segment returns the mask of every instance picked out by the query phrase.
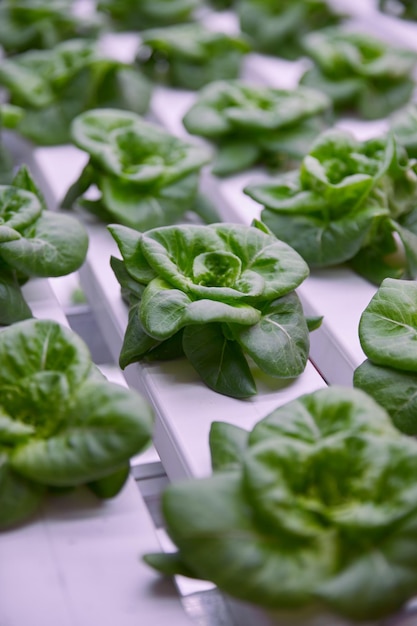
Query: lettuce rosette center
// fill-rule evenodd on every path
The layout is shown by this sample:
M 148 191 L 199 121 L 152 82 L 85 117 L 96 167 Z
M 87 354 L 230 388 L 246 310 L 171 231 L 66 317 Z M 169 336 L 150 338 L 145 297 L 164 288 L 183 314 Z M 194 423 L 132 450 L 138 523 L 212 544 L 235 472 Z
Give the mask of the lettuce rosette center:
M 153 229 L 140 234 L 121 226 L 113 225 L 108 227 L 117 242 L 123 257 L 123 263 L 113 259 L 112 264 L 121 285 L 130 295 L 131 312 L 120 359 L 122 367 L 135 360 L 157 357 L 167 342 L 179 348 L 175 355 L 184 353 L 208 385 L 226 394 L 226 374 L 229 370 L 233 385 L 241 390 L 233 392 L 228 388 L 228 394 L 252 395 L 254 388 L 253 379 L 243 352 L 247 353 L 263 371 L 277 377 L 290 378 L 298 375 L 305 367 L 309 346 L 307 325 L 298 299 L 294 291 L 308 275 L 307 265 L 295 251 L 261 228 L 227 224 L 213 224 L 208 226 L 182 225 Z M 212 375 L 221 376 L 222 382 L 212 380 Z

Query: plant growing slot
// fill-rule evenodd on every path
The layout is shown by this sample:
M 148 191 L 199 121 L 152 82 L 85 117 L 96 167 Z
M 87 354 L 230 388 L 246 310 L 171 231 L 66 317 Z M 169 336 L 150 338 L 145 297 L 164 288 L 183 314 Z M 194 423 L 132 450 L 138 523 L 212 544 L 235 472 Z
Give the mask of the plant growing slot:
M 396 280 L 387 278 L 383 282 L 361 316 L 359 327 L 359 336 L 362 347 L 368 359 L 354 371 L 354 385 L 365 391 L 387 410 L 397 428 L 409 435 L 417 435 L 417 286 L 415 281 Z
M 294 289 L 307 277 L 308 267 L 296 252 L 267 232 L 260 223 L 250 227 L 231 224 L 216 224 L 201 226 L 187 224 L 154 229 L 141 234 L 122 226 L 113 225 L 109 228 L 120 249 L 123 260 L 112 258 L 112 266 L 130 305 L 129 321 L 120 357 L 121 368 L 135 361 L 167 359 L 185 355 L 204 382 L 217 392 L 239 398 L 256 394 L 256 385 L 247 357 L 263 372 L 276 378 L 291 379 L 302 373 L 306 365 L 309 348 L 308 324 Z
M 287 167 L 300 160 L 308 151 L 314 139 L 325 127 L 325 114 L 329 112 L 332 103 L 326 96 L 317 91 L 302 87 L 292 90 L 285 90 L 253 85 L 237 81 L 216 81 L 203 88 L 198 95 L 196 101 L 183 118 L 184 125 L 188 132 L 205 137 L 215 143 L 217 149 L 212 168 L 213 173 L 220 175 L 227 175 L 238 172 L 257 163 L 261 163 L 271 167 Z
M 339 23 L 344 16 L 325 0 L 282 0 L 278 2 L 274 0 L 239 0 L 236 8 L 242 31 L 249 36 L 255 49 L 261 52 L 291 59 L 296 59 L 304 54 L 303 40 L 307 33 L 330 25 Z
M 157 126 L 147 122 L 133 113 L 112 109 L 103 109 L 86 112 L 77 117 L 72 126 L 73 143 L 90 155 L 89 161 L 79 178 L 69 190 L 62 204 L 68 209 L 77 203 L 96 214 L 106 223 L 115 222 L 140 230 L 173 223 L 180 219 L 186 211 L 199 210 L 201 201 L 198 191 L 200 170 L 211 158 L 207 150 L 185 142 L 169 134 Z M 94 201 L 82 195 L 94 184 L 99 189 L 100 197 Z
M 251 49 L 248 42 L 244 37 L 232 36 L 225 33 L 212 31 L 200 24 L 185 24 L 144 31 L 141 35 L 142 44 L 138 51 L 137 62 L 144 73 L 154 81 L 191 90 L 197 90 L 215 80 L 225 80 L 237 78 L 240 73 L 243 56 Z
M 396 430 L 384 409 L 362 391 L 348 388 L 331 387 L 299 398 L 279 408 L 258 423 L 250 433 L 231 424 L 216 422 L 211 427 L 210 442 L 214 471 L 211 477 L 184 481 L 169 486 L 163 495 L 162 506 L 168 532 L 178 550 L 172 554 L 146 554 L 145 561 L 166 575 L 178 574 L 212 581 L 227 594 L 263 607 L 278 623 L 311 625 L 316 624 L 349 624 L 353 621 L 378 620 L 397 610 L 415 594 L 417 582 L 416 552 L 417 512 L 416 498 L 417 442 Z
M 88 349 L 82 340 L 73 332 L 52 321 L 26 319 L 0 332 L 0 398 L 0 530 L 21 522 L 36 511 L 48 490 L 88 485 L 99 497 L 114 497 L 122 487 L 128 475 L 130 457 L 139 452 L 150 443 L 153 417 L 150 408 L 137 393 L 107 381 L 92 362 Z
M 52 50 L 39 51 L 33 50 L 3 61 L 0 65 L 0 82 L 8 91 L 10 104 L 18 106 L 22 109 L 21 120 L 13 127 L 21 134 L 37 144 L 44 145 L 55 145 L 70 142 L 70 124 L 76 116 L 86 110 L 102 107 L 114 107 L 130 110 L 141 114 L 146 112 L 149 104 L 151 89 L 149 82 L 140 73 L 136 67 L 99 55 L 96 43 L 76 39 L 59 44 Z
M 369 35 L 358 32 L 349 32 L 334 28 L 311 33 L 304 40 L 305 50 L 314 62 L 314 66 L 305 73 L 301 79 L 301 83 L 322 91 L 330 97 L 336 111 L 356 114 L 366 119 L 382 118 L 409 102 L 415 86 L 412 74 L 417 62 L 417 53 L 412 50 L 397 48 Z
M 0 324 L 5 325 L 31 317 L 31 311 L 22 294 L 21 287 L 30 277 L 54 277 L 70 274 L 81 266 L 85 258 L 88 245 L 87 233 L 79 221 L 72 217 L 46 210 L 45 202 L 26 168 L 22 167 L 10 185 L 0 185 Z
M 392 134 L 360 143 L 349 133 L 338 130 L 328 130 L 319 136 L 297 170 L 277 176 L 269 182 L 251 185 L 244 192 L 265 206 L 261 218 L 270 229 L 299 252 L 311 267 L 325 267 L 348 262 L 355 271 L 378 285 L 387 276 L 409 278 L 417 275 L 417 181 L 415 161 L 409 159 L 404 149 L 396 143 Z

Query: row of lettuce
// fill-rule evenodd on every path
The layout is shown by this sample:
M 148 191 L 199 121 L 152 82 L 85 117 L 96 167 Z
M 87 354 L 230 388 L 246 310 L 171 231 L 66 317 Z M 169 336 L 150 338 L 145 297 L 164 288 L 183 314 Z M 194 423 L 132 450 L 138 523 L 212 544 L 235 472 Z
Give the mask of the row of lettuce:
M 269 611 L 329 608 L 354 620 L 375 619 L 397 609 L 416 591 L 414 533 L 413 464 L 417 460 L 414 440 L 417 390 L 417 289 L 414 281 L 385 278 L 360 320 L 360 339 L 368 359 L 355 373 L 355 386 L 369 392 L 333 388 L 306 396 L 275 412 L 255 428 L 268 434 L 260 437 L 220 423 L 212 428 L 213 478 L 170 487 L 163 498 L 167 526 L 180 551 L 174 555 L 148 555 L 147 561 L 162 572 L 209 578 L 229 593 L 264 606 Z M 320 321 L 306 320 L 294 289 L 308 276 L 309 266 L 295 250 L 276 238 L 261 221 L 249 227 L 229 224 L 162 226 L 143 231 L 119 224 L 109 226 L 123 258 L 110 261 L 131 308 L 120 363 L 187 356 L 205 383 L 220 393 L 245 398 L 257 392 L 250 362 L 271 376 L 291 379 L 303 372 L 308 356 L 308 331 Z M 104 382 L 77 336 L 53 323 L 31 320 L 14 324 L 0 333 L 0 350 L 6 364 L 1 375 L 1 497 L 2 525 L 6 527 L 26 518 L 38 506 L 45 492 L 86 483 L 101 497 L 117 494 L 127 475 L 127 458 L 151 438 L 150 409 L 131 392 Z M 57 269 L 70 248 L 82 245 L 70 270 L 81 263 L 85 254 L 83 227 L 75 217 L 47 211 L 27 169 L 21 169 L 12 185 L 3 185 L 1 262 L 19 285 L 46 263 L 52 249 L 52 265 Z M 102 144 L 116 130 L 118 145 L 138 147 L 141 127 L 146 126 L 143 144 L 148 150 L 153 138 L 168 137 L 164 132 L 127 113 L 111 110 L 90 111 L 74 122 L 78 135 L 90 143 L 91 159 L 80 179 L 108 190 L 117 185 L 113 195 L 119 198 L 121 181 L 113 178 L 126 168 L 126 188 L 149 190 L 158 180 L 159 190 L 173 187 L 171 159 L 160 149 L 139 167 Z M 169 137 L 176 156 L 182 152 L 186 171 L 174 164 L 178 181 L 190 176 L 188 145 Z M 365 179 L 355 174 L 340 187 L 345 193 L 349 181 L 363 189 Z M 377 197 L 393 187 L 388 168 Z M 383 145 L 392 159 L 393 138 L 386 138 Z M 194 515 L 203 495 L 204 515 Z M 44 248 L 49 252 L 36 261 L 35 250 Z M 238 573 L 244 567 L 246 583 L 243 587 Z M 375 585 L 363 591 L 371 575 Z M 191 145 L 192 162 L 196 164 L 195 146 Z M 388 564 L 381 575 L 380 558 Z M 364 162 L 357 150 L 354 162 Z M 163 156 L 167 159 L 167 171 L 164 177 Z
M 304 52 L 303 38 L 309 32 L 340 23 L 349 17 L 333 3 L 325 0 L 287 0 L 278 3 L 272 0 L 97 0 L 94 4 L 94 10 L 74 10 L 74 3 L 70 0 L 4 0 L 0 7 L 0 44 L 8 55 L 32 49 L 47 49 L 64 40 L 80 37 L 93 37 L 102 32 L 115 31 L 139 31 L 195 21 L 209 8 L 222 10 L 232 7 L 237 15 L 240 29 L 249 39 L 253 48 L 259 51 L 294 59 Z M 378 0 L 377 5 L 380 10 L 408 20 L 417 19 L 414 0 Z
M 0 77 L 11 94 L 10 103 L 2 107 L 3 124 L 42 144 L 71 140 L 89 155 L 88 163 L 63 200 L 66 209 L 77 208 L 78 214 L 47 211 L 41 194 L 26 167 L 0 187 L 0 324 L 11 325 L 0 332 L 0 527 L 7 528 L 30 517 L 47 494 L 86 484 L 101 498 L 117 494 L 127 477 L 129 457 L 141 450 L 152 437 L 152 411 L 134 392 L 108 383 L 99 373 L 82 341 L 72 332 L 50 321 L 33 320 L 21 288 L 30 278 L 63 275 L 75 271 L 85 260 L 88 241 L 79 213 L 87 210 L 108 225 L 122 256 L 110 260 L 129 309 L 129 320 L 120 357 L 121 368 L 133 362 L 187 357 L 205 384 L 219 393 L 242 399 L 256 394 L 256 367 L 269 376 L 290 381 L 303 372 L 309 355 L 309 332 L 320 324 L 320 319 L 306 319 L 295 290 L 308 276 L 310 268 L 346 263 L 380 287 L 361 317 L 359 336 L 367 359 L 354 373 L 354 389 L 331 388 L 304 396 L 272 413 L 249 432 L 218 421 L 210 429 L 213 477 L 170 486 L 164 495 L 163 508 L 168 530 L 179 552 L 145 557 L 159 571 L 213 580 L 225 592 L 263 607 L 278 618 L 283 609 L 306 617 L 328 610 L 357 621 L 380 619 L 398 609 L 417 591 L 415 483 L 417 416 L 417 290 L 414 280 L 417 270 L 417 169 L 413 151 L 417 113 L 412 105 L 392 120 L 390 133 L 362 143 L 341 130 L 320 131 L 334 120 L 336 108 L 325 90 L 320 93 L 304 85 L 292 91 L 253 87 L 240 81 L 214 82 L 204 89 L 184 119 L 186 130 L 214 141 L 215 158 L 205 145 L 185 142 L 142 119 L 152 93 L 149 82 L 132 67 L 97 57 L 94 46 L 79 40 L 61 44 L 51 52 L 26 53 L 0 62 Z M 312 47 L 329 61 L 331 37 L 340 45 L 333 54 L 338 77 L 346 65 L 362 68 L 339 90 L 365 114 L 372 94 L 379 117 L 410 98 L 415 55 L 375 47 L 367 37 L 359 57 L 350 46 L 362 38 L 332 32 L 314 35 Z M 230 173 L 260 162 L 292 168 L 264 184 L 251 185 L 244 191 L 264 206 L 260 220 L 249 226 L 222 223 L 178 224 L 189 210 L 213 219 L 213 209 L 198 191 L 201 168 L 213 162 L 216 174 Z M 229 68 L 221 34 L 203 36 L 199 26 L 187 25 L 163 32 L 184 47 L 172 76 L 201 77 L 199 45 L 216 42 L 205 54 L 210 61 L 218 45 Z M 123 3 L 102 2 L 109 14 L 123 22 Z M 166 68 L 166 56 L 149 55 L 153 64 Z M 198 3 L 170 1 L 170 6 L 193 7 Z M 377 87 L 390 107 L 380 108 Z M 288 3 L 300 10 L 316 3 Z M 155 14 L 167 2 L 151 2 Z M 348 50 L 349 63 L 341 60 L 340 50 Z M 194 73 L 185 54 L 194 55 Z M 66 99 L 55 99 L 61 86 Z M 323 49 L 319 37 L 330 37 Z M 16 97 L 11 86 L 17 76 Z

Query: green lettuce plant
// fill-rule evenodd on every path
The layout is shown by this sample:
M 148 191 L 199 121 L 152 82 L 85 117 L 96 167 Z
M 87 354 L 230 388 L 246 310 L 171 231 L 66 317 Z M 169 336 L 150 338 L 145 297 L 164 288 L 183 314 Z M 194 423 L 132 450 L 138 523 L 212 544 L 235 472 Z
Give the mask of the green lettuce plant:
M 387 278 L 383 282 L 361 316 L 359 327 L 359 336 L 362 348 L 368 358 L 354 371 L 354 385 L 365 391 L 387 410 L 397 428 L 410 435 L 417 435 L 417 284 L 413 281 L 398 280 Z
M 353 113 L 367 119 L 383 118 L 405 104 L 410 100 L 415 86 L 412 73 L 417 63 L 417 52 L 406 49 L 396 48 L 368 34 L 344 31 L 340 29 L 326 29 L 308 35 L 304 41 L 305 50 L 314 62 L 314 66 L 305 73 L 301 79 L 302 84 L 321 90 L 332 99 L 335 111 Z
M 417 158 L 417 105 L 414 103 L 410 103 L 409 105 L 394 113 L 390 119 L 390 127 L 397 141 L 400 145 L 404 146 L 409 156 L 415 159 Z
M 303 40 L 307 33 L 339 22 L 343 16 L 325 0 L 265 0 L 238 0 L 237 11 L 242 31 L 248 35 L 253 43 L 254 48 L 262 52 L 290 59 L 294 59 L 303 55 Z
M 319 136 L 297 170 L 277 176 L 269 182 L 250 185 L 243 191 L 265 206 L 261 216 L 262 221 L 278 236 L 298 251 L 311 267 L 323 267 L 348 262 L 355 271 L 378 285 L 387 276 L 408 278 L 417 276 L 417 170 L 415 161 L 409 159 L 404 149 L 397 145 L 392 135 L 361 142 L 347 132 L 331 129 Z
M 291 614 L 301 619 L 295 623 L 310 624 L 333 623 L 329 615 L 320 620 L 328 610 L 332 612 L 334 622 L 339 623 L 335 614 L 355 621 L 380 619 L 397 610 L 416 593 L 417 581 L 417 487 L 415 479 L 417 468 L 417 442 L 396 430 L 382 407 L 360 390 L 333 387 L 303 396 L 279 408 L 258 423 L 250 433 L 226 423 L 216 422 L 211 427 L 210 442 L 214 471 L 212 477 L 185 481 L 169 486 L 163 494 L 162 506 L 167 529 L 178 551 L 170 554 L 149 554 L 144 560 L 167 575 L 179 574 L 212 581 L 226 593 L 264 608 L 277 618 L 278 623 L 292 623 Z
M 115 26 L 122 30 L 143 30 L 148 28 L 163 27 L 192 19 L 194 10 L 202 6 L 201 0 L 98 0 L 97 9 L 104 12 L 110 16 L 112 21 Z
M 115 222 L 141 230 L 176 222 L 188 210 L 200 210 L 202 201 L 198 194 L 199 177 L 202 166 L 211 159 L 206 149 L 184 142 L 133 113 L 112 109 L 101 109 L 83 113 L 75 119 L 72 128 L 72 137 L 75 144 L 90 155 L 90 159 L 77 181 L 72 185 L 62 203 L 65 208 L 70 208 L 76 203 L 93 212 L 106 222 Z M 93 185 L 97 187 L 100 195 L 96 200 L 84 198 L 83 194 Z
M 97 43 L 76 39 L 59 44 L 53 50 L 31 51 L 0 62 L 0 82 L 8 91 L 10 104 L 18 106 L 22 109 L 22 116 L 15 130 L 39 145 L 54 145 L 70 142 L 70 122 L 83 111 L 100 107 L 113 107 L 130 110 L 142 114 L 147 110 L 149 104 L 151 89 L 149 82 L 135 67 L 115 60 L 106 58 L 98 52 Z
M 62 41 L 69 39 L 95 35 L 102 25 L 102 21 L 96 16 L 77 15 L 73 8 L 73 0 L 1 0 L 0 5 L 0 44 L 7 54 L 15 54 L 34 49 L 47 49 L 52 48 Z
M 87 346 L 74 332 L 52 321 L 40 320 L 27 320 L 0 331 L 0 529 L 23 522 L 39 507 L 45 495 L 51 490 L 87 485 L 100 497 L 112 497 L 121 489 L 128 475 L 130 458 L 150 443 L 152 427 L 152 413 L 149 407 L 137 393 L 107 381 L 92 362 Z
M 138 51 L 137 62 L 144 73 L 153 80 L 174 86 L 192 90 L 196 90 L 215 80 L 225 80 L 237 78 L 240 73 L 242 58 L 251 49 L 248 43 L 243 37 L 232 36 L 225 33 L 212 31 L 199 24 L 184 24 L 146 31 L 141 34 L 142 44 Z
M 78 269 L 85 259 L 88 243 L 87 233 L 79 221 L 69 216 L 46 210 L 45 202 L 26 168 L 22 167 L 10 185 L 0 185 L 0 324 L 5 325 L 31 317 L 31 311 L 22 294 L 21 287 L 30 277 L 53 277 L 66 275 Z
M 215 81 L 201 90 L 194 105 L 190 108 L 183 119 L 184 125 L 188 132 L 202 136 L 214 142 L 217 148 L 212 168 L 213 173 L 220 175 L 227 175 L 238 172 L 257 163 L 265 164 L 272 167 L 285 166 L 302 158 L 308 151 L 313 140 L 325 127 L 324 114 L 329 111 L 331 104 L 328 98 L 315 90 L 299 87 L 293 90 L 287 90 L 251 85 L 241 81 Z
M 417 7 L 414 0 L 379 0 L 379 6 L 380 10 L 387 13 L 404 19 L 413 20 L 417 20 Z
M 242 399 L 256 393 L 256 385 L 247 357 L 264 373 L 283 379 L 291 379 L 301 374 L 306 365 L 309 349 L 308 324 L 294 289 L 307 277 L 308 267 L 296 252 L 270 234 L 259 224 L 250 227 L 232 224 L 215 224 L 204 226 L 186 224 L 153 229 L 142 234 L 122 226 L 108 226 L 119 247 L 123 260 L 112 258 L 112 266 L 130 305 L 129 320 L 120 357 L 121 368 L 135 361 L 165 359 L 185 355 L 204 382 L 217 392 Z

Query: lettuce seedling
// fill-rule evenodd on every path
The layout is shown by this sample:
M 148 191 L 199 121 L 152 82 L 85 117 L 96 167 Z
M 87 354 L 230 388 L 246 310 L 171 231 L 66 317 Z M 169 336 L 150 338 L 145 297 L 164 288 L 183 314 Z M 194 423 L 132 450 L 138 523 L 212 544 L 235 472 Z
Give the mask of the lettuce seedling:
M 215 81 L 201 90 L 194 105 L 190 108 L 183 119 L 184 126 L 190 133 L 200 135 L 213 141 L 217 147 L 217 153 L 211 170 L 218 175 L 227 175 L 238 172 L 257 163 L 261 163 L 271 167 L 288 166 L 294 161 L 300 160 L 308 151 L 314 139 L 325 127 L 325 113 L 329 111 L 332 102 L 320 92 L 302 87 L 292 90 L 286 90 L 252 85 L 237 81 Z
M 417 287 L 416 282 L 386 278 L 382 283 L 378 290 L 362 314 L 359 326 L 359 336 L 362 348 L 368 358 L 354 371 L 354 385 L 364 390 L 388 411 L 396 427 L 410 435 L 417 435 Z
M 278 236 L 298 251 L 311 267 L 325 267 L 348 262 L 354 270 L 377 285 L 387 276 L 408 278 L 417 276 L 417 169 L 415 161 L 409 159 L 404 149 L 397 145 L 392 135 L 361 142 L 345 131 L 331 129 L 319 136 L 297 170 L 277 176 L 269 182 L 250 185 L 243 191 L 266 207 L 262 212 L 262 220 Z M 401 246 L 402 254 L 396 254 Z
M 242 31 L 248 35 L 253 43 L 254 48 L 262 52 L 290 59 L 296 59 L 304 54 L 302 42 L 307 33 L 330 25 L 339 23 L 343 15 L 333 7 L 325 0 L 269 0 L 240 0 L 236 5 Z
M 146 112 L 150 101 L 151 88 L 148 80 L 133 66 L 103 57 L 98 51 L 96 43 L 80 40 L 72 40 L 60 44 L 51 50 L 27 52 L 5 60 L 0 65 L 0 83 L 8 89 L 10 103 L 22 108 L 22 117 L 16 126 L 16 131 L 39 145 L 54 145 L 70 142 L 70 125 L 73 119 L 83 111 L 99 107 L 113 107 L 130 110 L 140 114 Z
M 81 198 L 80 204 L 97 215 L 105 222 L 116 222 L 140 230 L 175 223 L 186 211 L 197 209 L 199 176 L 202 166 L 210 160 L 210 155 L 205 149 L 185 142 L 132 113 L 109 109 L 101 109 L 83 113 L 75 119 L 72 128 L 72 136 L 75 144 L 90 155 L 89 161 L 79 178 L 69 190 L 62 204 L 68 209 Z M 81 197 L 94 184 L 101 194 L 97 201 Z
M 301 614 L 308 619 L 296 623 L 339 623 L 335 613 L 355 621 L 380 619 L 398 609 L 415 594 L 417 582 L 417 487 L 415 479 L 417 468 L 417 442 L 396 430 L 384 409 L 361 390 L 333 387 L 303 396 L 279 408 L 258 423 L 250 433 L 229 424 L 217 422 L 211 426 L 210 441 L 215 472 L 211 477 L 184 481 L 168 487 L 163 494 L 163 512 L 168 532 L 178 549 L 177 553 L 145 555 L 147 563 L 168 575 L 176 573 L 212 581 L 225 593 L 267 609 L 281 623 L 287 623 Z
M 112 225 L 108 227 L 119 247 L 124 261 L 112 258 L 112 266 L 131 306 L 128 324 L 120 357 L 121 368 L 135 361 L 172 358 L 184 354 L 205 383 L 217 392 L 234 397 L 247 397 L 256 394 L 256 385 L 245 354 L 266 374 L 285 379 L 297 377 L 305 368 L 309 350 L 308 326 L 300 303 L 294 289 L 308 276 L 308 267 L 296 252 L 264 230 L 261 224 L 250 227 L 232 224 L 192 225 L 188 224 L 154 229 L 142 234 L 122 226 Z
M 192 19 L 194 11 L 202 6 L 202 0 L 98 0 L 97 9 L 104 12 L 110 16 L 114 25 L 121 30 L 131 30 L 140 31 L 148 28 L 163 27 Z
M 26 168 L 22 167 L 10 185 L 0 185 L 0 324 L 4 325 L 31 317 L 31 311 L 22 294 L 21 287 L 30 277 L 53 277 L 66 275 L 78 269 L 85 259 L 88 243 L 87 233 L 79 221 L 71 217 L 47 210 L 42 196 Z
M 73 9 L 73 0 L 2 0 L 0 4 L 0 44 L 7 54 L 15 54 L 34 49 L 48 49 L 52 48 L 62 41 L 74 38 L 85 37 L 90 37 L 97 34 L 103 24 L 101 19 L 97 16 L 79 16 Z
M 336 29 L 327 29 L 309 34 L 304 41 L 304 46 L 307 53 L 313 60 L 315 65 L 305 73 L 301 79 L 302 84 L 321 90 L 331 98 L 336 111 L 354 113 L 366 119 L 382 118 L 407 103 L 411 98 L 415 86 L 412 73 L 417 63 L 417 53 L 411 50 L 396 48 L 376 38 L 357 32 L 348 32 Z
M 200 24 L 184 24 L 146 31 L 141 34 L 142 44 L 138 51 L 137 62 L 144 73 L 154 81 L 191 90 L 197 90 L 215 80 L 224 80 L 233 79 L 239 76 L 243 57 L 250 49 L 249 43 L 243 38 L 209 30 Z
M 74 332 L 52 321 L 38 320 L 27 320 L 0 331 L 0 529 L 22 522 L 37 509 L 49 488 L 66 488 L 87 484 L 100 497 L 112 497 L 120 490 L 128 474 L 129 459 L 150 443 L 152 427 L 152 412 L 146 402 L 135 392 L 107 381 L 93 364 L 87 346 Z

